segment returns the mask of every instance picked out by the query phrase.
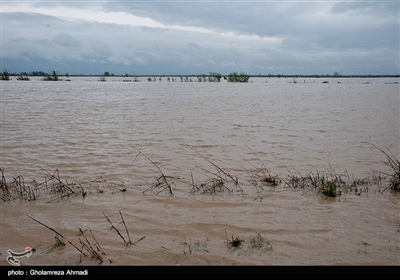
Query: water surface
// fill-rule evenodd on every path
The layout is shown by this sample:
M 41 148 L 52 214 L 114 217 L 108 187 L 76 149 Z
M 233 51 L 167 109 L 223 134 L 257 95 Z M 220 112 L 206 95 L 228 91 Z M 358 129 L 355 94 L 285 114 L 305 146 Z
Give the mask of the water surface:
M 184 264 L 207 265 L 269 265 L 400 264 L 399 196 L 389 191 L 382 192 L 385 186 L 371 186 L 363 194 L 344 194 L 339 198 L 328 199 L 315 192 L 289 188 L 285 182 L 290 174 L 305 174 L 321 172 L 347 173 L 350 178 L 365 178 L 374 174 L 391 172 L 384 154 L 372 145 L 389 150 L 399 159 L 399 79 L 389 78 L 251 78 L 247 84 L 201 82 L 161 81 L 149 82 L 143 77 L 140 82 L 127 82 L 119 77 L 108 78 L 104 83 L 97 77 L 70 77 L 70 81 L 46 82 L 34 77 L 31 81 L 1 81 L 1 165 L 8 182 L 21 175 L 27 185 L 33 180 L 42 182 L 57 170 L 63 182 L 75 183 L 85 186 L 88 196 L 51 201 L 43 189 L 36 201 L 1 202 L 1 264 L 7 265 L 7 249 L 21 250 L 29 245 L 37 250 L 31 258 L 20 260 L 27 264 L 55 264 L 59 265 L 98 264 L 98 260 L 88 257 L 81 259 L 80 252 L 70 245 L 53 248 L 55 233 L 35 222 L 27 214 L 59 231 L 74 243 L 79 244 L 79 229 L 91 230 L 106 253 L 101 265 L 169 265 Z M 227 187 L 224 192 L 212 194 L 192 193 L 193 188 L 219 176 L 224 177 Z M 283 180 L 276 187 L 255 186 L 250 179 L 258 169 L 266 170 Z M 127 246 L 115 231 L 111 230 L 104 213 L 124 231 L 119 210 L 127 224 L 132 242 L 145 237 L 136 244 Z M 153 187 L 162 173 L 170 178 L 172 194 Z M 244 240 L 243 246 L 234 251 L 228 249 L 227 242 L 237 236 Z M 259 234 L 263 237 L 264 247 L 250 248 L 251 241 Z M 221 169 L 239 181 L 238 185 L 224 175 Z

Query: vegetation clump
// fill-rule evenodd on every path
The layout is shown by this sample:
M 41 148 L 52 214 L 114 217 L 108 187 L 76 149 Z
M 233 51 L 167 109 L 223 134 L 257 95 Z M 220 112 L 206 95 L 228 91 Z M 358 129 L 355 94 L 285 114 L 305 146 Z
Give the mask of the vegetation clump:
M 6 69 L 5 71 L 1 72 L 0 73 L 0 80 L 8 80 L 10 79 L 10 75 Z
M 205 242 L 203 243 L 198 240 L 199 241 L 193 242 L 190 238 L 188 243 L 186 240 L 181 244 L 184 245 L 187 249 L 187 251 L 183 250 L 183 254 L 192 254 L 193 251 L 199 252 L 203 251 L 209 253 L 209 252 L 207 248 L 207 243 Z M 207 240 L 205 241 L 208 241 L 208 237 Z
M 341 193 L 337 184 L 332 180 L 325 180 L 327 181 L 323 181 L 318 189 L 318 192 L 323 194 L 327 196 L 328 197 L 336 197 L 340 195 L 341 195 Z
M 194 183 L 193 174 L 191 174 L 192 184 L 192 189 L 190 193 L 190 195 L 199 194 L 205 195 L 207 194 L 212 195 L 221 194 L 226 190 L 230 192 L 232 191 L 226 186 L 226 180 L 221 178 L 215 177 L 217 178 L 211 178 L 208 180 L 198 185 Z
M 156 164 L 154 161 L 153 161 L 146 155 L 136 148 L 135 148 L 138 152 L 134 160 L 135 161 L 140 157 L 138 156 L 143 156 L 148 160 L 156 167 L 160 174 L 157 178 L 156 176 L 156 181 L 147 189 L 143 192 L 143 193 L 149 190 L 160 189 L 162 189 L 155 194 L 158 194 L 164 191 L 170 195 L 173 196 L 172 185 L 175 183 L 171 180 L 174 179 L 180 179 L 175 177 L 165 175 L 162 171 Z
M 378 177 L 374 176 L 361 179 L 352 179 L 347 172 L 340 174 L 331 170 L 327 173 L 310 173 L 306 175 L 301 175 L 289 174 L 287 180 L 283 180 L 288 187 L 304 189 L 315 190 L 319 193 L 329 198 L 334 198 L 342 195 L 342 193 L 352 192 L 359 195 L 364 192 L 368 192 L 368 187 L 373 184 L 380 184 L 382 177 Z
M 231 253 L 235 251 L 239 250 L 239 253 L 251 254 L 255 251 L 259 251 L 261 253 L 265 253 L 266 251 L 270 251 L 272 250 L 272 246 L 268 240 L 263 237 L 260 233 L 257 233 L 256 236 L 250 236 L 250 240 L 248 242 L 243 237 L 235 236 L 232 235 L 231 239 L 227 239 L 226 242 L 228 249 Z M 244 246 L 247 242 L 249 244 L 245 246 Z
M 250 76 L 242 72 L 240 74 L 236 72 L 233 72 L 229 74 L 227 80 L 228 78 L 228 82 L 234 82 L 247 83 L 250 77 Z
M 272 246 L 269 241 L 264 238 L 260 233 L 257 233 L 255 237 L 250 237 L 250 243 L 248 247 L 249 251 L 259 250 L 259 251 L 263 252 L 267 251 L 272 250 Z
M 30 80 L 29 75 L 28 73 L 24 72 L 23 72 L 20 74 L 21 75 L 17 77 L 17 80 L 22 81 L 28 81 Z
M 59 79 L 59 77 L 56 71 L 53 70 L 51 74 L 46 74 L 43 79 L 45 81 L 58 81 Z
M 39 197 L 44 197 L 49 199 L 46 203 L 54 202 L 75 197 L 82 197 L 84 200 L 88 193 L 86 188 L 91 189 L 96 189 L 98 193 L 104 193 L 104 189 L 99 189 L 106 187 L 112 189 L 114 194 L 117 187 L 115 183 L 109 182 L 105 180 L 100 181 L 101 177 L 89 182 L 78 183 L 61 180 L 61 177 L 57 168 L 53 174 L 45 171 L 47 175 L 45 177 L 42 181 L 33 180 L 27 183 L 22 175 L 14 176 L 11 180 L 7 180 L 4 174 L 4 168 L 0 168 L 0 201 L 7 202 L 11 202 L 16 200 L 29 201 L 35 201 L 39 199 Z M 127 188 L 123 188 L 118 191 L 125 192 Z M 97 184 L 101 182 L 101 186 Z
M 253 166 L 256 171 L 254 174 L 246 169 L 247 173 L 248 173 L 250 178 L 250 182 L 254 185 L 258 192 L 260 192 L 258 181 L 262 183 L 261 187 L 265 185 L 267 186 L 274 187 L 278 186 L 281 182 L 281 181 L 278 175 L 272 175 L 270 171 L 267 168 L 261 159 L 247 146 L 251 152 L 257 159 L 261 164 L 262 168 L 257 168 L 257 167 L 253 165 Z
M 242 247 L 242 246 L 244 242 L 245 241 L 243 237 L 235 236 L 235 237 L 232 235 L 231 239 L 227 239 L 226 243 L 228 248 L 230 251 L 234 251 Z

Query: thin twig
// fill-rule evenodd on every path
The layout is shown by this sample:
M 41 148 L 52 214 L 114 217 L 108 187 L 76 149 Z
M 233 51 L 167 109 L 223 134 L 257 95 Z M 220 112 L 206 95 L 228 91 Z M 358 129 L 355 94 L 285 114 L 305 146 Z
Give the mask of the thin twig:
M 102 212 L 103 214 L 109 222 L 111 225 L 112 226 L 111 229 L 114 229 L 122 239 L 127 246 L 128 246 L 128 242 L 127 242 L 119 231 L 112 223 L 109 218 L 108 218 L 104 212 Z
M 102 249 L 99 243 L 96 239 L 94 235 L 90 229 L 89 230 L 93 238 L 96 242 L 94 245 L 97 245 L 100 250 L 104 255 L 105 253 L 103 249 Z
M 54 232 L 58 235 L 62 237 L 64 239 L 74 247 L 82 254 L 85 256 L 87 255 L 81 250 L 77 247 L 70 241 L 61 234 L 52 228 L 44 224 L 36 219 L 32 217 L 28 214 L 27 215 L 27 216 L 43 226 Z
M 137 156 L 142 155 L 147 159 L 158 169 L 161 174 L 161 177 L 157 179 L 158 183 L 157 182 L 156 186 L 152 186 L 143 192 L 143 193 L 148 190 L 151 189 L 153 189 L 163 184 L 158 180 L 162 179 L 166 185 L 162 190 L 157 193 L 157 194 L 161 192 L 166 189 L 168 189 L 170 194 L 173 195 L 172 189 L 167 179 L 167 177 L 172 178 L 174 177 L 166 176 L 154 161 L 153 161 L 146 155 L 138 149 L 135 147 L 134 147 L 138 152 L 138 153 L 135 157 L 134 161 L 139 157 Z M 179 179 L 178 177 L 177 179 Z
M 140 238 L 140 239 L 133 243 L 131 244 L 135 245 L 146 237 L 147 236 L 144 236 Z
M 126 231 L 127 235 L 128 235 L 129 243 L 132 244 L 132 242 L 130 238 L 130 237 L 126 224 L 122 215 L 121 211 L 119 211 L 120 215 Z
M 237 186 L 238 184 L 238 178 L 234 178 L 227 172 L 215 164 L 209 159 L 201 154 L 193 148 L 181 140 L 180 140 L 183 144 L 192 150 L 204 159 L 211 164 L 218 170 L 230 178 L 234 181 Z

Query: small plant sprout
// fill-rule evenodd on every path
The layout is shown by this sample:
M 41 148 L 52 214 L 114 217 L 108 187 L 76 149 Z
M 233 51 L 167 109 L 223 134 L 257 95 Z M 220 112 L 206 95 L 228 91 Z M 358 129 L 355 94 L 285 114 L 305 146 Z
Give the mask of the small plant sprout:
M 195 251 L 197 252 L 206 251 L 204 252 L 209 252 L 207 249 L 207 243 L 205 242 L 203 243 L 199 240 L 195 242 L 192 242 L 192 241 L 190 238 L 188 243 L 186 240 L 181 244 L 184 245 L 186 248 L 187 246 L 187 251 L 183 250 L 183 254 L 193 254 L 191 253 Z
M 272 246 L 269 241 L 264 238 L 260 233 L 257 233 L 255 237 L 250 237 L 249 251 L 252 252 L 255 250 L 259 250 L 259 251 L 263 252 L 267 251 L 272 250 Z
M 231 239 L 227 239 L 226 243 L 228 248 L 231 252 L 235 251 L 241 248 L 242 248 L 244 241 L 245 241 L 243 237 L 240 237 L 236 235 L 235 237 L 232 235 Z

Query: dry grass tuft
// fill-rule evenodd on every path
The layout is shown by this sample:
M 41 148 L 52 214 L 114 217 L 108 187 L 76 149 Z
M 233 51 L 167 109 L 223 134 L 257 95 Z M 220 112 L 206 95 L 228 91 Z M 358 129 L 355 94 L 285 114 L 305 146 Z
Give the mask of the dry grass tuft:
M 382 192 L 389 188 L 393 191 L 398 192 L 400 191 L 400 162 L 390 150 L 386 147 L 385 147 L 387 151 L 383 150 L 385 149 L 380 148 L 375 145 L 371 144 L 373 146 L 383 153 L 386 157 L 387 161 L 387 165 L 391 168 L 392 172 L 390 174 L 388 173 L 383 173 L 389 177 L 389 183 L 388 187 L 383 190 Z

